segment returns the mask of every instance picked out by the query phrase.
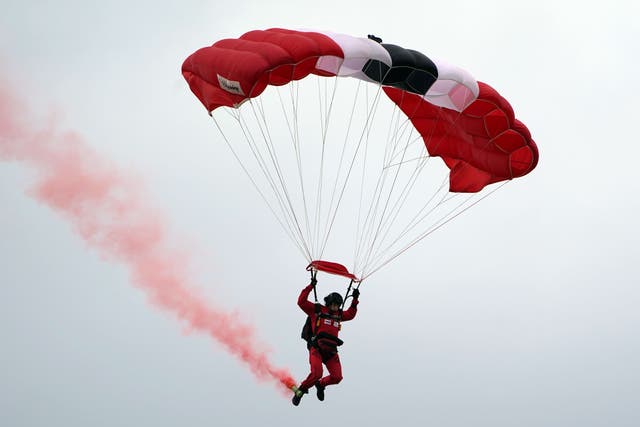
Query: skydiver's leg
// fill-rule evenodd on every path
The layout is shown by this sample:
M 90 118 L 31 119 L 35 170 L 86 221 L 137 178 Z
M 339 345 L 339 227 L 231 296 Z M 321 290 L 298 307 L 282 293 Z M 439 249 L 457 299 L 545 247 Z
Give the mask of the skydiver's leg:
M 331 357 L 324 362 L 330 374 L 320 379 L 319 383 L 321 387 L 325 387 L 328 385 L 336 384 L 340 383 L 343 378 L 340 360 L 338 354 L 336 354 Z
M 322 362 L 322 358 L 319 352 L 316 348 L 312 347 L 309 352 L 309 360 L 311 371 L 307 378 L 302 382 L 299 388 L 304 391 L 306 391 L 314 385 L 322 376 L 323 371 Z

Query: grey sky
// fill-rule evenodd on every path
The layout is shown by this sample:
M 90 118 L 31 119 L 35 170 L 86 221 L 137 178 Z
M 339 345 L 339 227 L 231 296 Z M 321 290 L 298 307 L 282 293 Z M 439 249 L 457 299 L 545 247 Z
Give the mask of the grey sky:
M 16 165 L 3 163 L 0 168 L 0 283 L 0 424 L 9 426 L 250 425 L 322 425 L 330 414 L 343 422 L 376 426 L 400 422 L 439 426 L 636 426 L 640 421 L 640 368 L 638 264 L 640 233 L 636 221 L 640 211 L 636 119 L 639 66 L 637 58 L 640 8 L 636 2 L 554 2 L 464 1 L 425 5 L 417 2 L 391 7 L 388 2 L 280 2 L 277 7 L 264 2 L 106 2 L 95 6 L 81 1 L 4 1 L 0 18 L 0 57 L 5 69 L 43 121 L 56 114 L 67 127 L 79 131 L 92 146 L 143 178 L 158 205 L 165 209 L 177 233 L 189 237 L 197 249 L 196 267 L 206 294 L 257 323 L 259 336 L 273 347 L 273 360 L 301 378 L 307 373 L 306 349 L 298 336 L 304 318 L 294 302 L 308 279 L 303 262 L 249 185 L 180 74 L 182 59 L 198 48 L 258 27 L 323 28 L 354 35 L 374 33 L 391 42 L 450 60 L 501 91 L 530 130 L 540 149 L 540 165 L 531 175 L 510 184 L 365 282 L 358 319 L 342 328 L 344 381 L 328 392 L 324 404 L 308 397 L 295 409 L 269 385 L 257 384 L 248 370 L 206 337 L 185 333 L 175 319 L 149 305 L 144 294 L 132 286 L 123 267 L 102 260 L 76 237 L 65 221 L 24 194 L 30 174 Z

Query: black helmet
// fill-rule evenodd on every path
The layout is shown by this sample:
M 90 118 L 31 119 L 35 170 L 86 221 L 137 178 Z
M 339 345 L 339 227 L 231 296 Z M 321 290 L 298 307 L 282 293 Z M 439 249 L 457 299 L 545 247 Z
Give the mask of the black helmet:
M 325 297 L 324 299 L 326 307 L 332 304 L 342 305 L 343 301 L 343 300 L 342 296 L 338 293 L 334 292 Z

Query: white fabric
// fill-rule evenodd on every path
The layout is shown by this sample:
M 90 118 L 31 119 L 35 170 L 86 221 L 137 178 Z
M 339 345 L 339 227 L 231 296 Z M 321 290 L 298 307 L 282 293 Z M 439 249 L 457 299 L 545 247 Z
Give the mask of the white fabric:
M 316 64 L 316 68 L 343 77 L 354 77 L 368 82 L 379 83 L 366 76 L 362 69 L 369 60 L 377 60 L 391 67 L 392 63 L 391 57 L 387 50 L 374 40 L 321 30 L 305 30 L 322 34 L 332 39 L 342 50 L 345 59 L 333 56 L 324 56 L 319 58 Z M 438 68 L 438 79 L 423 97 L 427 101 L 437 106 L 459 111 L 463 110 L 476 99 L 479 93 L 479 88 L 476 80 L 468 71 L 442 60 L 430 58 Z
M 344 60 L 340 63 L 333 57 L 320 57 L 315 68 L 333 73 L 339 76 L 345 76 L 353 77 L 370 82 L 375 82 L 362 72 L 362 69 L 369 60 L 378 60 L 389 66 L 392 64 L 390 56 L 386 49 L 376 42 L 367 38 L 359 37 L 355 37 L 348 35 L 323 31 L 317 31 L 331 38 L 344 52 Z
M 461 111 L 476 99 L 479 93 L 478 83 L 470 73 L 461 68 L 441 60 L 430 58 L 434 63 L 438 70 L 438 79 L 431 87 L 423 98 L 434 105 L 458 111 Z

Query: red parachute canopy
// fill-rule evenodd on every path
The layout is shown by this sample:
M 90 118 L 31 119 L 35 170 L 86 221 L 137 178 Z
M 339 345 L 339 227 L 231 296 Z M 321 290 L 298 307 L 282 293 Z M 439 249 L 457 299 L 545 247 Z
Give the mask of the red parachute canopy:
M 525 125 L 515 119 L 513 111 L 508 102 L 486 83 L 473 83 L 480 89 L 475 100 L 469 104 L 451 96 L 451 101 L 441 105 L 463 106 L 461 111 L 430 103 L 428 89 L 438 85 L 447 71 L 420 52 L 370 40 L 329 33 L 296 31 L 276 29 L 250 31 L 237 39 L 225 39 L 197 51 L 184 61 L 182 72 L 191 89 L 209 112 L 221 106 L 237 107 L 249 98 L 259 96 L 268 85 L 283 85 L 311 74 L 323 76 L 350 76 L 381 84 L 389 98 L 399 106 L 423 137 L 429 155 L 441 157 L 450 170 L 450 192 L 478 192 L 489 184 L 522 176 L 534 169 L 538 160 L 538 149 Z M 459 93 L 462 84 L 449 91 Z M 462 88 L 466 101 L 469 90 Z
M 360 281 L 369 276 L 446 223 L 477 203 L 483 196 L 479 193 L 490 184 L 522 177 L 537 167 L 539 151 L 526 126 L 516 118 L 510 103 L 492 87 L 477 80 L 466 70 L 418 51 L 387 43 L 374 36 L 358 37 L 322 31 L 296 31 L 278 28 L 248 32 L 238 38 L 224 39 L 193 53 L 183 62 L 182 73 L 192 91 L 209 112 L 226 143 L 290 239 L 310 263 L 308 268 Z M 341 265 L 320 260 L 326 257 L 338 259 L 353 255 L 352 273 Z M 352 233 L 354 246 L 332 237 Z M 344 84 L 344 77 L 360 80 L 355 84 Z M 440 157 L 447 169 L 443 169 L 431 157 Z M 222 106 L 225 114 L 211 114 Z M 387 97 L 393 105 L 377 102 Z M 267 87 L 289 85 L 284 89 Z

